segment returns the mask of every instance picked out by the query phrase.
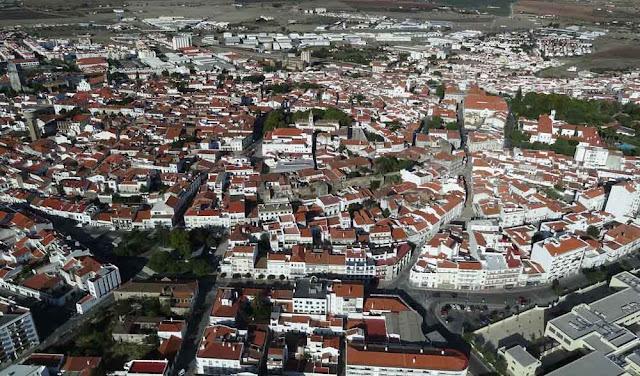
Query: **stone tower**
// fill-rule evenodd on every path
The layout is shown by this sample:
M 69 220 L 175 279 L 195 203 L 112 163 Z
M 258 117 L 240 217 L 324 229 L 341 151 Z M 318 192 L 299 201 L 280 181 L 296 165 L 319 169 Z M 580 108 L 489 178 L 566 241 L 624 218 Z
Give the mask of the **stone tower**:
M 37 118 L 37 109 L 28 109 L 24 111 L 23 115 L 25 118 L 29 132 L 30 137 L 32 141 L 36 141 L 36 140 L 40 139 L 40 132 L 36 122 Z
M 20 73 L 18 70 L 17 65 L 13 62 L 12 62 L 8 64 L 8 74 L 10 81 L 11 87 L 14 91 L 19 92 L 21 92 L 23 88 L 22 87 L 22 83 Z

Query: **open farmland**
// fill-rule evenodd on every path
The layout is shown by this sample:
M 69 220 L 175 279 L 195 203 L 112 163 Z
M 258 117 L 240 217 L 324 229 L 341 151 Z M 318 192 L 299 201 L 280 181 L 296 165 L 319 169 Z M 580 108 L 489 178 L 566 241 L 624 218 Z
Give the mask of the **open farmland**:
M 604 2 L 604 0 L 584 1 L 561 1 L 539 0 L 519 0 L 513 7 L 514 14 L 532 14 L 538 16 L 553 16 L 558 19 L 580 21 L 586 21 L 629 20 L 637 19 L 637 13 L 640 9 L 640 4 L 637 2 L 632 2 L 624 0 Z
M 573 76 L 576 74 L 567 72 L 567 68 L 574 66 L 581 70 L 590 70 L 597 73 L 599 72 L 615 70 L 620 71 L 640 67 L 640 42 L 628 40 L 617 40 L 610 37 L 603 37 L 596 40 L 595 47 L 596 53 L 587 56 L 563 59 L 565 65 L 558 67 L 549 69 L 541 72 L 541 75 L 547 77 L 562 77 Z

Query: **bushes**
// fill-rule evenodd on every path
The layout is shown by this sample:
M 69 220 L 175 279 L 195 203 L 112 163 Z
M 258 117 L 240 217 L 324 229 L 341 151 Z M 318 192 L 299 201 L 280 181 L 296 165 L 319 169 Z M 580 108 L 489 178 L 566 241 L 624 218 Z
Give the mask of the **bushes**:
M 403 169 L 410 169 L 413 165 L 413 161 L 410 160 L 398 159 L 395 157 L 382 157 L 375 159 L 374 164 L 375 168 L 375 172 L 384 175 L 393 172 L 397 172 Z
M 211 274 L 213 271 L 208 261 L 204 258 L 192 258 L 192 248 L 211 244 L 215 245 L 216 239 L 205 230 L 201 229 L 193 230 L 189 232 L 179 229 L 170 230 L 162 227 L 157 227 L 152 238 L 155 244 L 175 249 L 171 252 L 159 251 L 153 254 L 149 261 L 148 266 L 155 271 L 162 274 L 179 274 L 190 273 L 199 278 Z
M 517 116 L 522 116 L 532 119 L 537 119 L 540 115 L 549 114 L 552 110 L 556 110 L 556 119 L 564 120 L 571 124 L 586 124 L 599 125 L 615 121 L 614 116 L 623 110 L 623 106 L 616 102 L 591 100 L 584 100 L 574 99 L 566 95 L 556 94 L 543 94 L 530 92 L 520 99 L 518 96 L 511 101 L 512 112 Z M 635 115 L 636 112 L 633 106 L 625 106 L 624 110 Z
M 433 116 L 429 119 L 424 119 L 422 122 L 422 132 L 427 134 L 430 129 L 441 129 L 443 126 L 443 121 L 441 117 L 436 115 L 437 116 Z
M 600 234 L 600 230 L 596 227 L 592 225 L 591 225 L 587 227 L 587 234 L 593 238 L 596 239 L 598 238 Z
M 552 144 L 548 144 L 539 142 L 529 143 L 529 135 L 524 134 L 518 130 L 514 130 L 511 135 L 512 146 L 525 149 L 540 150 L 549 150 L 561 155 L 574 156 L 578 141 L 570 139 L 559 138 Z
M 312 52 L 312 55 L 317 58 L 323 59 L 332 58 L 330 59 L 360 64 L 368 64 L 372 61 L 382 59 L 384 56 L 385 51 L 381 48 L 374 48 L 372 47 L 362 48 L 346 47 L 337 48 L 330 50 L 326 48 L 321 48 Z
M 256 83 L 256 84 L 265 80 L 265 76 L 261 74 L 254 74 L 250 76 L 245 78 L 244 80 L 252 83 Z
M 284 110 L 280 109 L 276 109 L 269 112 L 263 125 L 263 135 L 265 135 L 269 132 L 277 128 L 286 127 L 288 123 L 285 116 Z
M 608 278 L 608 272 L 606 268 L 602 267 L 601 268 L 591 269 L 583 269 L 582 272 L 585 276 L 589 282 L 589 284 L 593 284 L 598 283 L 604 281 Z
M 179 274 L 190 273 L 197 277 L 203 277 L 212 273 L 213 271 L 208 262 L 204 259 L 196 259 L 184 258 L 177 252 L 164 252 L 160 251 L 151 256 L 148 266 L 155 271 L 162 274 Z
M 281 109 L 276 109 L 269 112 L 265 120 L 263 127 L 263 135 L 277 128 L 283 128 L 296 121 L 301 120 L 306 120 L 309 115 L 309 111 L 291 113 L 287 114 Z M 329 120 L 338 122 L 342 126 L 348 126 L 351 124 L 352 120 L 350 116 L 341 110 L 333 107 L 330 107 L 325 110 L 319 109 L 313 109 L 314 119 Z

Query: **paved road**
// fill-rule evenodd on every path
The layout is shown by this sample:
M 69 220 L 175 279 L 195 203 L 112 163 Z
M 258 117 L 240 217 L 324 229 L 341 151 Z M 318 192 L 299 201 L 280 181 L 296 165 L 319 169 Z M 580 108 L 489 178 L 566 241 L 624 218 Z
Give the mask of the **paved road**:
M 215 279 L 213 276 L 204 278 L 199 281 L 199 293 L 195 302 L 193 312 L 187 320 L 187 328 L 180 351 L 176 359 L 172 374 L 174 376 L 182 369 L 187 370 L 187 374 L 191 375 L 195 373 L 195 358 L 197 350 L 205 329 L 209 322 L 209 314 L 213 307 L 215 301 L 216 289 Z
M 468 376 L 479 376 L 490 375 L 495 374 L 491 370 L 475 353 L 471 352 L 469 356 Z
M 516 122 L 514 115 L 511 111 L 511 106 L 509 106 L 509 112 L 506 124 L 506 128 L 504 133 L 507 135 L 511 135 L 515 128 Z M 511 138 L 511 136 L 509 136 L 504 138 L 504 145 L 503 145 L 505 149 L 511 149 L 512 145 Z
M 50 334 L 44 339 L 40 338 L 41 341 L 39 345 L 24 352 L 15 360 L 13 362 L 1 365 L 4 367 L 13 364 L 17 364 L 23 361 L 34 352 L 42 352 L 52 345 L 64 342 L 70 339 L 75 334 L 76 330 L 94 318 L 98 313 L 102 312 L 102 308 L 110 305 L 114 302 L 113 294 L 109 295 L 99 303 L 90 311 L 83 315 L 78 315 L 70 317 L 68 320 L 61 324 Z M 33 316 L 37 315 L 36 311 Z
M 467 222 L 474 217 L 473 208 L 473 187 L 472 170 L 473 164 L 472 157 L 467 145 L 467 132 L 465 128 L 463 112 L 460 105 L 457 114 L 458 120 L 458 124 L 460 128 L 461 143 L 461 147 L 465 151 L 466 159 L 465 167 L 463 173 L 466 196 L 465 206 L 459 219 L 459 220 Z

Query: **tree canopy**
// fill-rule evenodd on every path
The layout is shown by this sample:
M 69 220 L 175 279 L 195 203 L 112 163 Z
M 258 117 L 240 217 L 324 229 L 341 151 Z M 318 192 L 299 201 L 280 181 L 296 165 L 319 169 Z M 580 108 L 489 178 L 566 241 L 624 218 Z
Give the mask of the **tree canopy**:
M 384 175 L 393 172 L 397 172 L 403 169 L 408 169 L 413 166 L 414 162 L 410 160 L 400 159 L 393 157 L 382 157 L 375 159 L 374 164 L 376 172 Z

